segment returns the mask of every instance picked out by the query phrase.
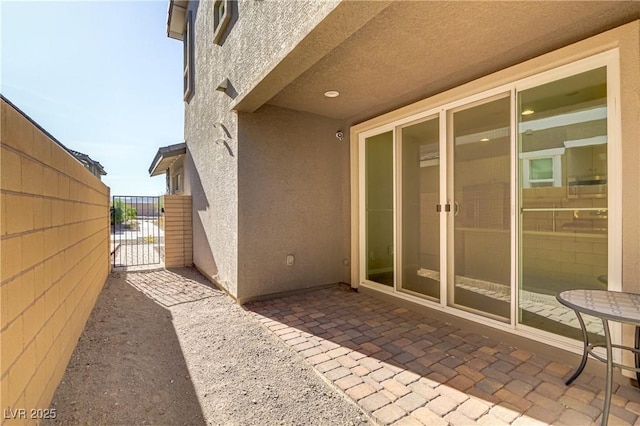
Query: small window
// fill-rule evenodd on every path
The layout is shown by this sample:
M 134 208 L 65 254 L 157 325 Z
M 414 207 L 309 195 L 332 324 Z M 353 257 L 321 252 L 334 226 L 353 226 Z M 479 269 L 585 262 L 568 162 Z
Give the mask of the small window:
M 181 174 L 179 173 L 173 176 L 172 190 L 171 193 L 173 194 L 177 194 L 182 192 L 182 181 Z
M 220 41 L 225 30 L 226 29 L 231 17 L 231 5 L 229 0 L 215 0 L 213 4 L 214 12 L 214 35 L 213 42 L 217 44 L 221 44 Z
M 193 94 L 194 77 L 193 62 L 193 40 L 192 17 L 192 13 L 188 12 L 186 20 L 185 31 L 183 35 L 183 62 L 184 66 L 183 77 L 184 101 L 188 102 Z
M 523 169 L 522 175 L 524 178 L 522 183 L 524 188 L 549 187 L 558 187 L 562 186 L 562 166 L 561 159 L 565 151 L 564 147 L 557 149 L 550 149 L 525 153 L 521 153 L 520 157 L 523 161 L 522 165 Z

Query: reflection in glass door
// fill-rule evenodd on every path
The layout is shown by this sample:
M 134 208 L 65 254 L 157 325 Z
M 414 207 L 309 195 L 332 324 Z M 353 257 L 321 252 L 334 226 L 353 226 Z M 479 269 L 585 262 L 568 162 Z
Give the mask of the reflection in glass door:
M 365 154 L 365 191 L 366 261 L 366 279 L 385 285 L 394 287 L 394 236 L 393 159 L 393 131 L 389 132 L 366 138 L 364 146 Z
M 449 305 L 507 322 L 510 317 L 511 285 L 511 223 L 510 218 L 511 194 L 511 156 L 510 129 L 511 105 L 509 93 L 500 98 L 464 106 L 448 113 L 449 145 L 453 155 L 452 170 L 448 173 L 453 179 L 451 199 L 453 199 L 453 250 L 449 252 L 453 254 L 452 264 L 453 274 L 449 284 Z
M 557 303 L 554 296 L 560 291 L 577 288 L 607 289 L 608 265 L 607 120 L 607 69 L 603 67 L 518 92 L 520 184 L 520 223 L 521 257 L 519 301 L 519 321 L 523 324 L 569 337 L 581 339 L 580 329 L 574 314 Z M 590 332 L 602 334 L 601 322 L 587 324 Z
M 402 128 L 400 133 L 402 158 L 401 162 L 402 180 L 402 289 L 420 295 L 439 300 L 440 296 L 440 215 L 436 209 L 439 203 L 440 182 L 439 120 L 437 118 L 408 125 Z
M 620 281 L 621 220 L 609 220 L 611 214 L 621 215 L 620 185 L 607 186 L 611 179 L 619 179 L 618 112 L 614 109 L 617 86 L 617 66 L 608 72 L 616 55 L 609 53 L 516 81 L 490 93 L 459 100 L 389 122 L 375 128 L 363 127 L 358 136 L 359 206 L 358 215 L 359 281 L 403 292 L 403 297 L 420 296 L 427 305 L 433 301 L 454 314 L 469 317 L 479 315 L 510 325 L 514 331 L 543 337 L 550 334 L 581 340 L 579 325 L 574 313 L 557 304 L 556 293 L 572 288 L 619 289 Z M 586 323 L 590 333 L 602 335 L 602 323 Z

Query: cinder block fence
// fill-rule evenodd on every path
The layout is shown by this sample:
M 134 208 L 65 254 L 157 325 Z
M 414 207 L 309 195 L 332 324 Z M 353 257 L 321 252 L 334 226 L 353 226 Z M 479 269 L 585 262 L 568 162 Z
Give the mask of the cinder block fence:
M 25 410 L 27 419 L 44 414 L 32 410 L 48 408 L 89 315 L 109 273 L 109 188 L 87 170 L 46 132 L 3 97 L 1 101 L 0 177 L 0 315 L 0 367 L 1 373 L 0 408 L 3 413 L 0 419 L 3 424 L 10 410 Z

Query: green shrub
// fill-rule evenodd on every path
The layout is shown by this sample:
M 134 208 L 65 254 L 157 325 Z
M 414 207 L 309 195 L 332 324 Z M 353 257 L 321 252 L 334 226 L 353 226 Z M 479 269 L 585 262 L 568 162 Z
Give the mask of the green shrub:
M 121 224 L 128 220 L 134 219 L 137 215 L 137 210 L 132 207 L 127 205 L 121 200 L 117 200 L 114 204 L 111 213 L 112 217 L 111 218 L 112 223 Z

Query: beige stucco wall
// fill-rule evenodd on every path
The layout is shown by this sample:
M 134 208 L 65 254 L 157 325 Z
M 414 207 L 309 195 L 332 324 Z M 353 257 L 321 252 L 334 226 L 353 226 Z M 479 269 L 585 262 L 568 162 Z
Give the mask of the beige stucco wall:
M 239 117 L 238 196 L 239 209 L 238 230 L 239 287 L 238 296 L 240 303 L 262 295 L 305 288 L 343 281 L 348 268 L 342 262 L 350 256 L 343 243 L 348 237 L 344 224 L 348 221 L 348 165 L 344 160 L 348 155 L 348 143 L 336 139 L 336 131 L 341 130 L 341 122 L 310 114 L 266 105 L 254 113 L 241 113 Z M 294 265 L 288 266 L 285 260 L 288 254 L 294 255 Z
M 164 262 L 166 268 L 190 266 L 193 264 L 192 251 L 192 219 L 191 196 L 179 195 L 165 195 L 163 198 L 164 210 L 164 249 L 165 257 Z
M 26 409 L 28 415 L 31 408 L 50 408 L 50 401 L 62 377 L 73 350 L 109 272 L 109 189 L 70 155 L 10 105 L 2 101 L 1 118 L 0 245 L 0 313 L 1 383 L 0 406 L 4 409 Z
M 231 2 L 233 8 L 231 21 L 219 44 L 213 43 L 213 1 L 190 2 L 189 9 L 194 16 L 195 46 L 195 80 L 192 98 L 185 105 L 185 139 L 187 146 L 185 161 L 185 193 L 193 197 L 193 262 L 199 270 L 234 296 L 238 296 L 238 217 L 240 213 L 238 203 L 238 161 L 244 148 L 238 140 L 238 117 L 232 109 L 233 102 L 252 88 L 268 71 L 282 60 L 339 2 L 335 1 L 306 2 L 264 2 L 249 0 Z M 227 77 L 232 85 L 226 94 L 215 89 Z

